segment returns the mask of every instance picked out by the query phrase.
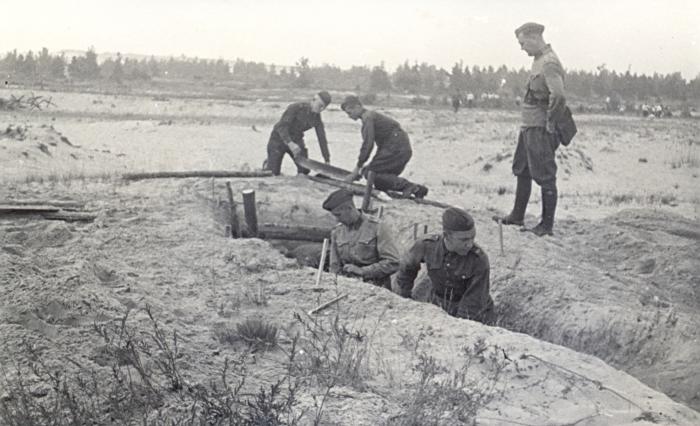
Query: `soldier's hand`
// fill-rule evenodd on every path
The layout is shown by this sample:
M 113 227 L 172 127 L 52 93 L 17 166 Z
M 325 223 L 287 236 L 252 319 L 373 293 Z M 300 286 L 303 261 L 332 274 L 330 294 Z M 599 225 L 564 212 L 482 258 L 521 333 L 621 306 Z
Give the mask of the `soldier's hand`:
M 296 157 L 303 152 L 300 146 L 294 142 L 290 142 L 289 144 L 288 142 L 288 147 L 289 147 L 291 151 L 293 156 Z
M 362 276 L 362 268 L 357 266 L 353 264 L 347 264 L 343 266 L 343 270 L 345 273 L 355 275 Z
M 360 168 L 356 166 L 344 180 L 345 181 L 350 183 L 353 182 L 359 178 L 360 174 Z
M 549 121 L 547 121 L 546 126 L 546 131 L 551 134 L 554 134 L 556 129 L 555 130 L 555 125 L 553 122 Z

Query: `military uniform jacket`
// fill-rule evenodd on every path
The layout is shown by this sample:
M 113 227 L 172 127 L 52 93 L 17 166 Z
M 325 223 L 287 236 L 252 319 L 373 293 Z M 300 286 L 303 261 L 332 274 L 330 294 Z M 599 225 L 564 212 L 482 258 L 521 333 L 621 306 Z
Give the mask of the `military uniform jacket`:
M 375 111 L 366 110 L 361 114 L 363 143 L 360 152 L 357 165 L 361 168 L 369 158 L 376 141 L 377 151 L 386 151 L 395 153 L 411 151 L 409 139 L 397 121 L 389 117 Z
M 363 272 L 363 278 L 370 280 L 382 280 L 398 270 L 399 260 L 399 252 L 389 225 L 386 223 L 373 218 L 361 215 L 360 222 L 357 226 L 351 228 L 343 224 L 339 224 L 331 231 L 330 272 L 339 273 L 345 264 L 353 264 L 362 268 Z
M 445 248 L 442 235 L 433 235 L 417 241 L 402 259 L 397 279 L 403 297 L 410 297 L 414 281 L 420 269 L 422 262 L 426 264 L 428 275 L 432 283 L 433 303 L 440 305 L 451 315 L 459 317 L 480 320 L 493 309 L 493 302 L 490 296 L 490 267 L 487 255 L 476 244 L 467 255 L 461 255 L 449 251 Z
M 535 56 L 527 85 L 522 107 L 522 127 L 545 127 L 548 121 L 554 124 L 563 110 L 565 105 L 564 82 L 564 69 L 555 52 L 547 45 L 540 54 Z
M 311 104 L 307 102 L 298 102 L 289 105 L 283 114 L 279 122 L 277 122 L 273 128 L 273 136 L 285 143 L 294 142 L 296 143 L 303 142 L 303 136 L 305 131 L 315 127 L 318 141 L 324 160 L 329 161 L 330 157 L 324 126 L 320 113 L 315 113 L 311 108 Z

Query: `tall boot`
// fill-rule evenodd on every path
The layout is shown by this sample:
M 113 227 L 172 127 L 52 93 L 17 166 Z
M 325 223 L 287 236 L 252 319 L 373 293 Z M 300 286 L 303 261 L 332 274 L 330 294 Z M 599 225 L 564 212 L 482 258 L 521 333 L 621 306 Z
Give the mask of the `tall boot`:
M 540 223 L 530 230 L 538 236 L 553 235 L 553 226 L 558 196 L 556 188 L 550 189 L 542 188 L 542 217 Z
M 505 225 L 511 225 L 524 226 L 524 216 L 531 193 L 532 181 L 531 177 L 517 176 L 517 182 L 514 206 L 510 214 L 506 216 L 493 216 L 493 220 L 503 223 Z

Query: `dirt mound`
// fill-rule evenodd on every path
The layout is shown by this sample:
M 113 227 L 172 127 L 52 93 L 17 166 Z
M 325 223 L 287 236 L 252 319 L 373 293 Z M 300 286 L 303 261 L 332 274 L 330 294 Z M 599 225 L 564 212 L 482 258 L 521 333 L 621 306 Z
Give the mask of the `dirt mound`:
M 418 371 L 432 365 L 438 375 L 473 358 L 464 389 L 480 389 L 498 376 L 498 397 L 483 401 L 476 418 L 479 424 L 525 423 L 586 424 L 697 424 L 699 415 L 594 358 L 520 334 L 449 317 L 433 305 L 414 302 L 353 279 L 326 277 L 318 288 L 313 284 L 315 270 L 298 267 L 264 241 L 224 239 L 219 217 L 226 191 L 222 181 L 191 179 L 127 183 L 87 185 L 83 195 L 102 210 L 100 222 L 59 226 L 43 223 L 7 221 L 1 222 L 0 278 L 5 296 L 0 301 L 0 359 L 4 366 L 27 358 L 22 342 L 30 344 L 54 365 L 95 369 L 100 377 L 108 377 L 116 354 L 95 331 L 95 324 L 119 324 L 125 312 L 131 311 L 128 322 L 141 335 L 149 335 L 147 305 L 155 312 L 166 334 L 177 330 L 179 354 L 176 363 L 185 382 L 197 389 L 220 377 L 224 360 L 236 358 L 242 347 L 225 343 L 217 336 L 250 317 L 276 323 L 280 330 L 280 348 L 255 355 L 246 365 L 252 386 L 273 381 L 291 346 L 290 336 L 303 331 L 296 317 L 307 318 L 305 312 L 345 291 L 349 295 L 341 304 L 317 316 L 318 323 L 338 326 L 329 336 L 358 336 L 350 340 L 366 346 L 366 360 L 357 365 L 355 381 L 339 384 L 325 397 L 323 388 L 312 387 L 299 397 L 299 407 L 314 411 L 322 397 L 324 418 L 340 424 L 398 423 L 420 400 L 415 391 L 437 392 L 436 387 L 421 388 Z M 524 324 L 523 330 L 554 340 L 567 333 L 571 347 L 588 343 L 593 349 L 618 347 L 604 336 L 618 335 L 630 315 L 642 315 L 642 325 L 648 325 L 648 307 L 637 303 L 622 304 L 631 290 L 618 283 L 620 293 L 604 303 L 616 318 L 613 322 L 597 296 L 607 286 L 600 264 L 584 259 L 590 250 L 579 243 L 594 239 L 585 229 L 598 223 L 562 224 L 561 237 L 539 239 L 507 229 L 507 256 L 497 256 L 495 232 L 485 212 L 476 212 L 479 242 L 491 256 L 496 303 L 510 307 L 501 320 L 509 326 Z M 303 177 L 233 181 L 237 200 L 242 189 L 255 188 L 260 206 L 260 222 L 333 223 L 332 217 L 320 208 L 320 201 L 332 188 L 302 182 Z M 677 324 L 652 330 L 651 344 L 643 339 L 650 331 L 635 324 L 636 334 L 627 336 L 648 357 L 659 344 L 662 330 L 683 354 L 677 358 L 676 371 L 668 368 L 669 353 L 654 352 L 652 367 L 692 376 L 688 363 L 694 359 L 694 348 L 674 339 L 680 329 L 689 334 L 694 318 L 679 311 Z M 404 201 L 384 202 L 385 212 L 406 246 L 427 224 L 429 232 L 439 229 L 440 209 Z M 61 198 L 71 188 L 43 186 L 33 194 Z M 160 407 L 165 412 L 178 412 L 180 394 L 174 394 Z M 145 366 L 157 363 L 160 350 L 144 358 Z M 53 235 L 56 243 L 40 247 L 36 242 Z M 579 279 L 589 272 L 598 274 L 584 283 Z M 576 263 L 571 263 L 570 250 L 576 249 Z M 631 348 L 618 358 L 633 356 Z M 297 356 L 311 356 L 307 348 Z
M 72 143 L 70 139 L 51 125 L 43 124 L 15 124 L 11 123 L 4 126 L 0 122 L 0 151 L 4 160 L 3 165 L 3 178 L 32 180 L 33 175 L 44 177 L 53 176 L 56 180 L 63 176 L 80 177 L 103 173 L 105 163 L 117 164 L 122 162 L 122 155 L 105 150 L 88 149 Z

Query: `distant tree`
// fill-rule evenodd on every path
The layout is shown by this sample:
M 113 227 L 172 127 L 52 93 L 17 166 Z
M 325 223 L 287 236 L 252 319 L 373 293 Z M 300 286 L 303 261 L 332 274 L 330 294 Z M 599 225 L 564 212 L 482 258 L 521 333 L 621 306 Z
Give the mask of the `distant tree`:
M 312 85 L 311 70 L 310 72 L 309 58 L 302 57 L 296 62 L 297 72 L 297 76 L 295 80 L 295 86 L 302 88 L 307 88 Z
M 392 87 L 390 79 L 388 74 L 384 68 L 383 64 L 380 66 L 375 66 L 372 70 L 370 77 L 369 85 L 371 93 L 375 94 L 381 92 L 386 92 L 389 97 L 390 93 Z

